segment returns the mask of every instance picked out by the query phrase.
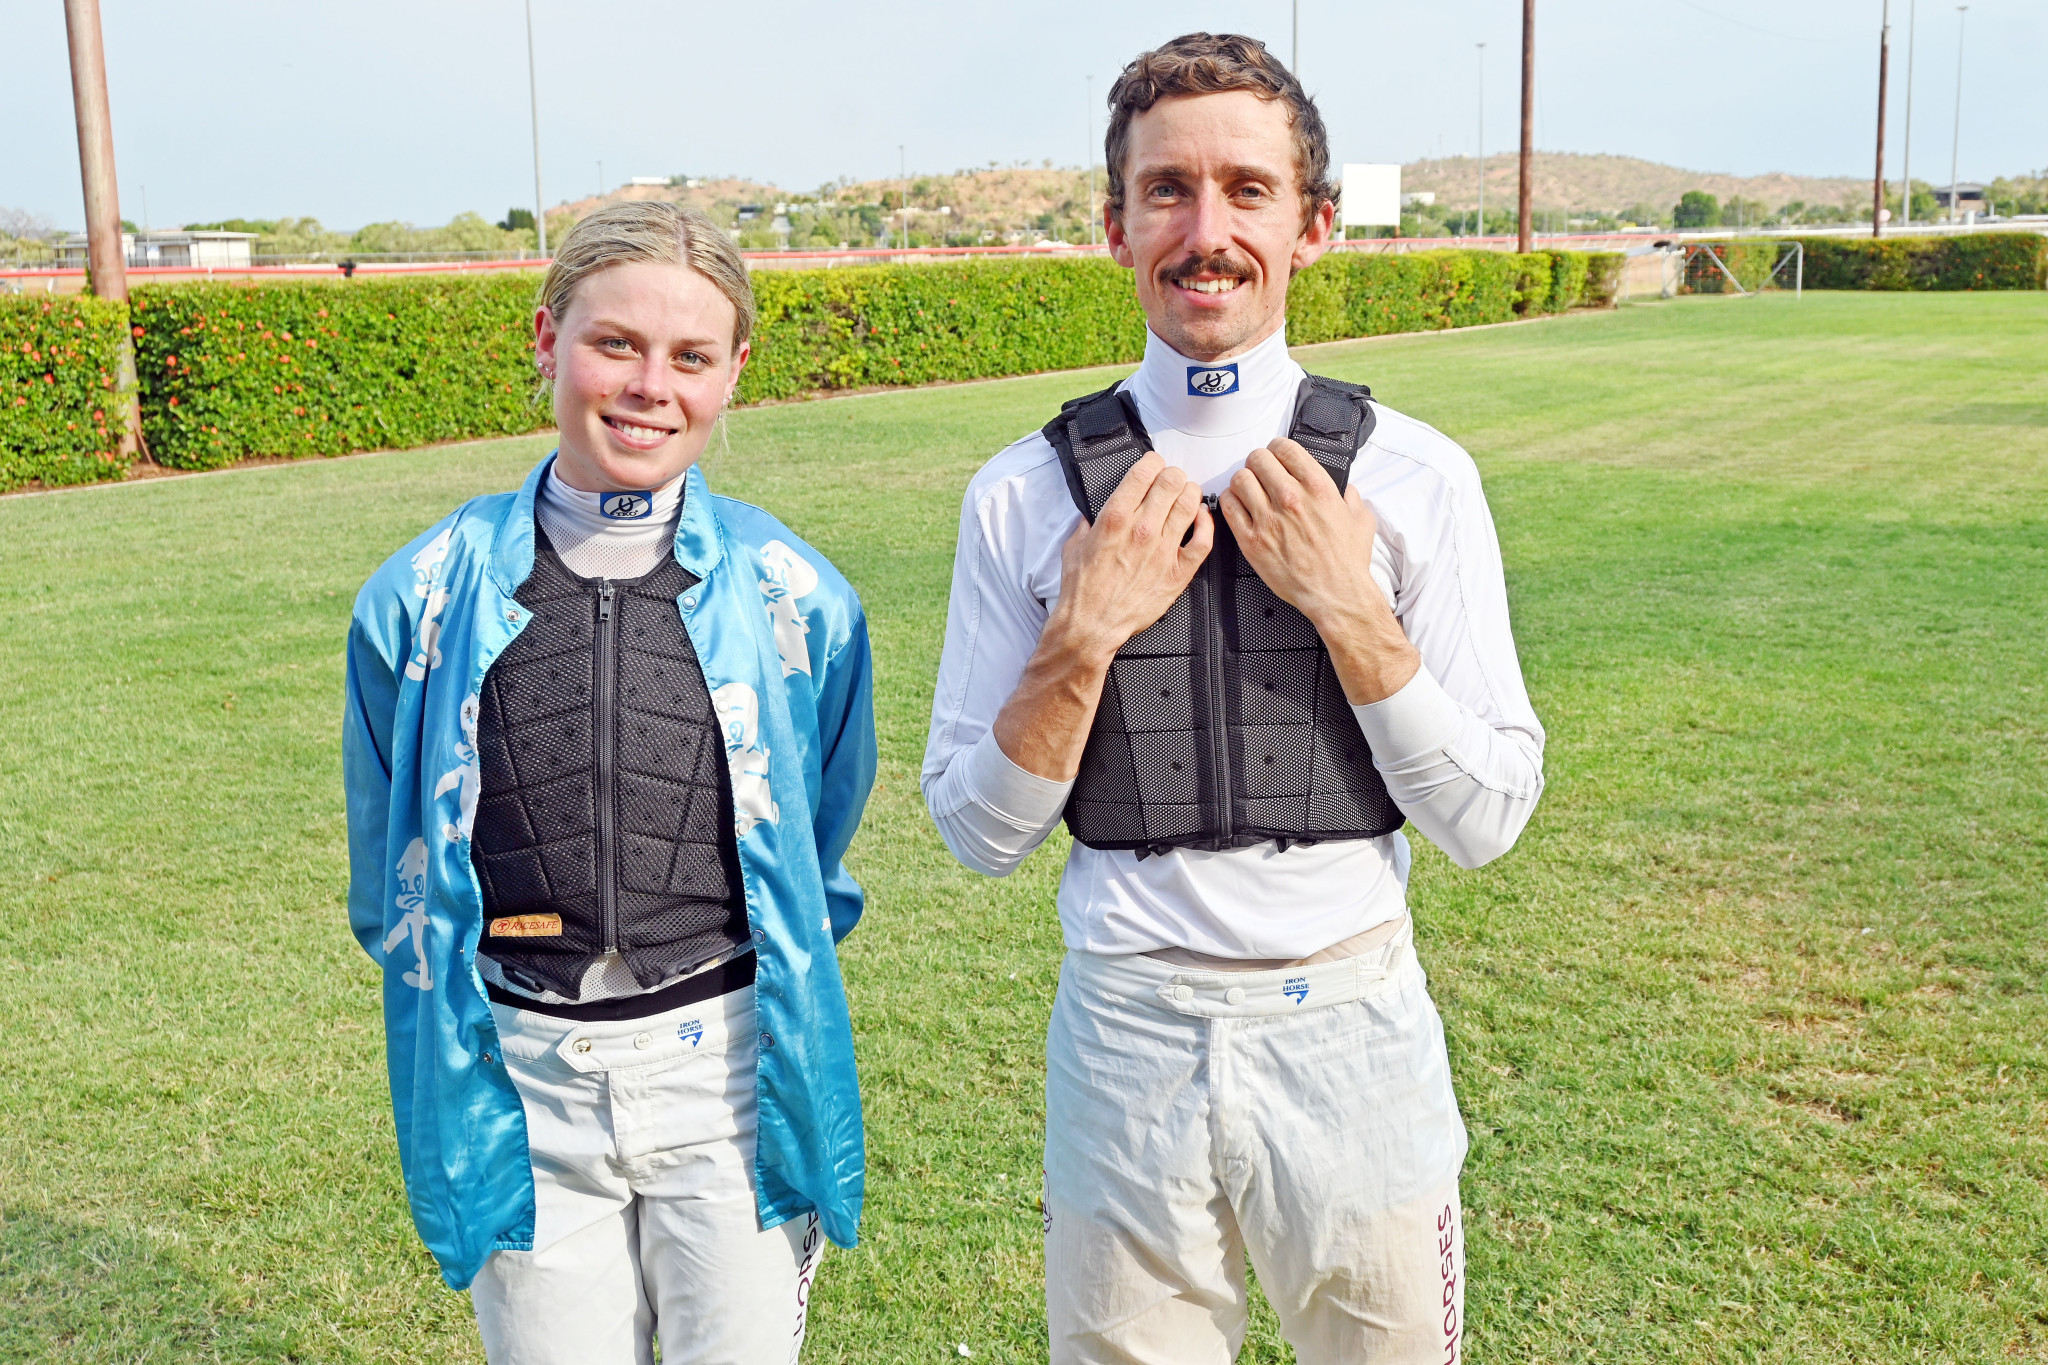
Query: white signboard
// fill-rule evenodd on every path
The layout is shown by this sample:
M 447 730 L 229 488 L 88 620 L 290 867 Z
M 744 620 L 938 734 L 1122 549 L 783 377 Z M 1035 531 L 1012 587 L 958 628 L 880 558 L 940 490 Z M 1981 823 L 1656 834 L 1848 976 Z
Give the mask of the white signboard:
M 1400 165 L 1348 163 L 1342 167 L 1340 226 L 1398 226 L 1400 221 Z

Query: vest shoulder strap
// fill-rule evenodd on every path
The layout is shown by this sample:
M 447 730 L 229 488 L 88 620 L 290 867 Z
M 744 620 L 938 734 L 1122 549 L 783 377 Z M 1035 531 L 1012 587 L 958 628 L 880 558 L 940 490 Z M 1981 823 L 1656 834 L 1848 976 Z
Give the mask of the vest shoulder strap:
M 1134 402 L 1113 387 L 1068 402 L 1042 432 L 1059 456 L 1070 494 L 1085 518 L 1092 523 L 1106 501 L 1132 467 L 1152 446 Z
M 1071 497 L 1081 512 L 1092 524 L 1108 497 L 1152 444 L 1133 401 L 1114 387 L 1067 402 L 1042 432 L 1058 455 Z M 1330 473 L 1340 493 L 1346 489 L 1351 464 L 1370 436 L 1376 423 L 1369 387 L 1309 374 L 1298 388 L 1289 436 L 1304 447 Z
M 1369 439 L 1376 423 L 1369 387 L 1311 374 L 1305 377 L 1297 393 L 1294 418 L 1288 436 L 1301 445 L 1330 473 L 1340 494 L 1347 488 L 1349 472 L 1356 456 Z

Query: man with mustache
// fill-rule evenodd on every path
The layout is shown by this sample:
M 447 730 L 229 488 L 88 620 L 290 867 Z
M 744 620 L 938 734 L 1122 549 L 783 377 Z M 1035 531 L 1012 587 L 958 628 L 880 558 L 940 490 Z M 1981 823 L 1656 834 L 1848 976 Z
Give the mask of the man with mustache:
M 1247 1254 L 1301 1362 L 1456 1362 L 1462 1350 L 1463 1261 L 1457 1180 L 1466 1149 L 1440 1023 L 1413 950 L 1406 897 L 1409 821 L 1463 867 L 1477 867 L 1511 847 L 1540 795 L 1543 733 L 1525 692 L 1509 624 L 1499 547 L 1473 462 L 1454 442 L 1347 385 L 1308 376 L 1287 354 L 1284 326 L 1288 282 L 1327 250 L 1335 209 L 1322 119 L 1294 77 L 1253 39 L 1192 33 L 1133 60 L 1110 92 L 1105 220 L 1113 256 L 1132 271 L 1149 328 L 1143 365 L 1115 389 L 1070 402 L 1050 424 L 991 460 L 967 490 L 923 783 L 931 813 L 956 857 L 988 875 L 1005 876 L 1065 818 L 1074 839 L 1057 901 L 1068 952 L 1049 1029 L 1045 1179 L 1047 1303 L 1054 1362 L 1225 1363 L 1235 1358 L 1247 1324 Z

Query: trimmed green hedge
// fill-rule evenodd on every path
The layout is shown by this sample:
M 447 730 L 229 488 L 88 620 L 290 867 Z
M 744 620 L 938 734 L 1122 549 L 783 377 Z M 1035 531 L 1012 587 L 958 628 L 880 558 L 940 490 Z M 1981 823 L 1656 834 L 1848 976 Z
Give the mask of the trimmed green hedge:
M 1755 291 L 1770 274 L 1784 245 L 1796 240 L 1805 246 L 1804 287 L 1812 289 L 1906 291 L 1917 290 L 2030 290 L 2048 287 L 2048 236 L 2024 231 L 1964 235 L 1873 238 L 1863 237 L 1748 238 L 1709 244 L 1745 289 Z M 1702 293 L 1730 292 L 1726 279 L 1702 251 L 1688 258 L 1683 291 Z M 1795 265 L 1788 263 L 1775 282 L 1782 287 L 1792 287 Z
M 2048 235 L 2029 232 L 1993 232 L 1941 237 L 1805 238 L 1805 287 L 1821 289 L 1963 291 L 1984 290 L 2031 290 L 2048 288 Z
M 537 279 L 527 271 L 486 276 L 422 275 L 380 280 L 263 284 L 201 283 L 142 287 L 132 295 L 145 437 L 160 464 L 183 469 L 217 468 L 253 456 L 325 455 L 537 430 L 552 423 L 551 412 L 536 404 L 530 316 Z
M 127 306 L 82 296 L 43 297 L 0 297 L 0 491 L 39 480 L 46 485 L 78 484 L 122 476 L 126 463 L 117 451 L 125 431 L 117 391 L 121 329 L 129 324 Z
M 1143 354 L 1144 322 L 1126 270 L 1101 257 L 1066 260 L 1019 260 L 757 272 L 752 277 L 759 313 L 753 352 L 736 396 L 741 403 L 786 398 L 823 390 L 984 378 L 1130 361 Z
M 138 288 L 131 304 L 145 435 L 158 462 L 177 469 L 213 469 L 255 456 L 309 456 L 525 432 L 547 426 L 553 414 L 537 403 L 529 324 L 537 276 L 524 272 L 483 276 L 432 275 L 330 282 L 180 284 Z M 1133 361 L 1143 354 L 1145 325 L 1126 271 L 1106 259 L 1031 259 L 755 273 L 760 322 L 737 400 L 752 403 L 829 390 L 974 379 Z M 1584 253 L 1439 251 L 1404 256 L 1335 252 L 1294 280 L 1289 297 L 1289 338 L 1299 343 L 1482 324 L 1611 301 L 1617 272 Z M 121 466 L 81 459 L 111 446 L 60 424 L 100 410 L 85 392 L 51 387 L 22 421 L 0 408 L 0 487 L 121 476 Z M 55 326 L 94 356 L 112 355 L 124 318 L 87 299 L 6 304 L 24 327 L 22 357 L 45 353 L 38 339 Z M 64 375 L 100 375 L 110 362 L 81 360 Z

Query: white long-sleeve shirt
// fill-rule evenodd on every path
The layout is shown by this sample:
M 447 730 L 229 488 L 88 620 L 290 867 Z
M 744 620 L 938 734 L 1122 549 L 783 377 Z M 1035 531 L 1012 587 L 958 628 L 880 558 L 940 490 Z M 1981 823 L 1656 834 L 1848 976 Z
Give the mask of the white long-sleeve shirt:
M 1418 830 L 1463 867 L 1477 867 L 1511 848 L 1541 794 L 1544 733 L 1527 697 L 1510 629 L 1499 545 L 1475 467 L 1461 447 L 1429 426 L 1376 403 L 1377 426 L 1349 476 L 1379 518 L 1370 571 L 1423 660 L 1421 670 L 1399 693 L 1354 710 L 1391 797 Z M 999 877 L 1014 869 L 1057 825 L 1071 785 L 1026 773 L 1001 752 L 991 725 L 1019 681 L 1060 590 L 1060 549 L 1081 521 L 1052 446 L 1037 432 L 1000 453 L 972 480 L 964 499 L 945 639 L 922 778 L 927 804 L 947 845 L 965 866 Z M 1302 958 L 1404 913 L 1409 849 L 1399 832 L 1377 839 L 1155 855 L 1072 846 L 1057 900 L 1067 947 L 1109 955 L 1179 948 L 1228 959 Z M 1288 432 L 1303 371 L 1287 352 L 1283 332 L 1225 366 L 1197 364 L 1149 334 L 1144 363 L 1123 387 L 1135 400 L 1157 452 L 1213 493 L 1220 493 L 1251 451 Z M 1234 364 L 1235 384 L 1208 375 Z

